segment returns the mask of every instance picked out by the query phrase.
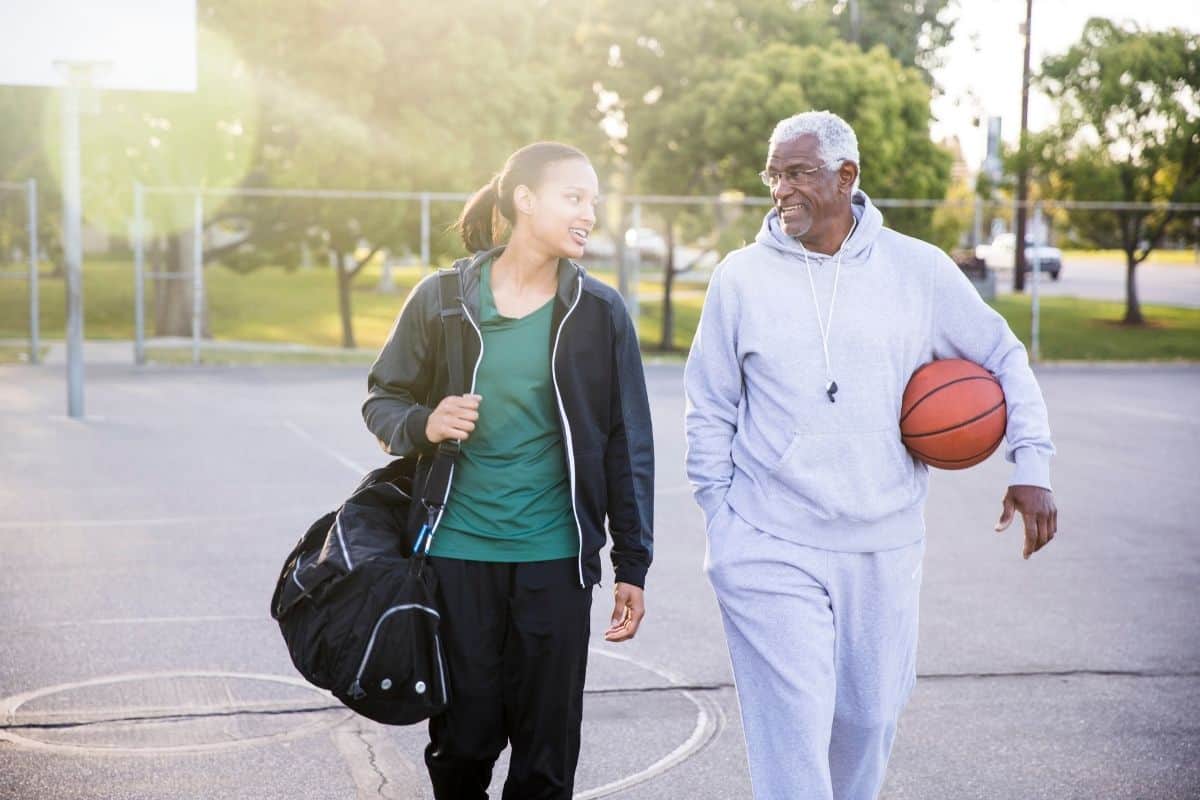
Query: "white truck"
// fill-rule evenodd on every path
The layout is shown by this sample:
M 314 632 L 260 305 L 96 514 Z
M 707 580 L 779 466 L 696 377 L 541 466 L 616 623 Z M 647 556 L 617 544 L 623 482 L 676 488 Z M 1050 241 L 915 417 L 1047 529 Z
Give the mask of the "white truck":
M 995 236 L 990 244 L 979 244 L 975 250 L 976 257 L 984 261 L 992 269 L 1013 269 L 1015 261 L 1015 235 L 1011 233 L 1000 233 Z M 1031 237 L 1026 237 L 1025 248 L 1026 271 L 1032 271 L 1035 255 L 1039 258 L 1041 271 L 1050 275 L 1053 280 L 1059 280 L 1062 267 L 1062 252 L 1058 248 L 1047 245 L 1035 245 Z

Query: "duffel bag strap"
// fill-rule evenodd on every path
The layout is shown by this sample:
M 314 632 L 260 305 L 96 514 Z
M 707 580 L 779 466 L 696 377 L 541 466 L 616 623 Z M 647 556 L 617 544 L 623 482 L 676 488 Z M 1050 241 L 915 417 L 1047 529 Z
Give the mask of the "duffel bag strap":
M 461 395 L 467 391 L 464 375 L 463 333 L 464 315 L 464 295 L 461 271 L 456 267 L 439 270 L 438 274 L 442 329 L 444 348 L 447 358 L 448 374 L 447 395 Z
M 456 266 L 438 271 L 438 280 L 441 309 L 440 313 L 443 340 L 448 372 L 447 395 L 462 395 L 468 390 L 465 379 L 463 342 L 464 308 L 464 293 L 461 267 Z M 445 440 L 438 443 L 424 487 L 421 502 L 426 511 L 427 518 L 414 544 L 414 553 L 423 556 L 427 554 L 432 542 L 432 535 L 447 499 L 454 462 L 460 452 L 461 444 L 456 440 Z

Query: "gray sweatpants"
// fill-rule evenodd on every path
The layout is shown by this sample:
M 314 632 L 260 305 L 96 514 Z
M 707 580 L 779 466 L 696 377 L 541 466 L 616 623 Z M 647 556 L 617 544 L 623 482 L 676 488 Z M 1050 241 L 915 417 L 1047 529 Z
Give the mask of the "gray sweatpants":
M 870 800 L 879 795 L 899 716 L 916 680 L 915 662 L 923 540 L 899 549 L 870 553 L 846 553 L 807 547 L 758 531 L 724 504 L 710 523 L 705 568 L 720 604 L 733 667 L 747 747 L 755 800 Z

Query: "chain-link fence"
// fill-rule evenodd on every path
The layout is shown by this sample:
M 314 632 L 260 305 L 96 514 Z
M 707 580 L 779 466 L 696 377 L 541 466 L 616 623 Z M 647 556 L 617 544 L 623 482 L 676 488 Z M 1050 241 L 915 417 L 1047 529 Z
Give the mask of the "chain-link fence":
M 204 190 L 135 186 L 130 245 L 133 267 L 135 360 L 145 361 L 147 332 L 163 346 L 189 337 L 192 360 L 197 363 L 208 346 L 244 346 L 248 341 L 280 348 L 298 344 L 316 352 L 335 348 L 353 352 L 361 341 L 368 349 L 377 347 L 391 324 L 404 293 L 419 279 L 427 266 L 447 257 L 454 248 L 450 227 L 468 195 L 456 193 L 325 190 Z
M 452 226 L 468 196 L 462 193 L 390 191 L 239 189 L 222 190 L 134 186 L 129 196 L 130 223 L 124 231 L 85 229 L 87 299 L 86 322 L 89 339 L 132 342 L 132 359 L 199 362 L 245 349 L 279 359 L 336 358 L 368 359 L 384 340 L 409 289 L 435 265 L 446 264 L 463 252 Z M 709 197 L 615 196 L 604 199 L 583 262 L 594 275 L 620 289 L 637 322 L 643 345 L 650 350 L 679 351 L 689 346 L 711 271 L 725 254 L 753 240 L 770 205 L 766 198 L 729 194 Z M 1076 265 L 1061 251 L 1079 247 L 1108 247 L 1113 301 L 1123 301 L 1124 245 L 1136 231 L 1191 257 L 1200 231 L 1200 206 L 1063 202 L 1028 203 L 1030 241 L 1022 252 L 1039 271 L 1029 277 L 1020 311 L 1021 327 L 1035 358 L 1040 352 L 1039 297 L 1073 290 Z M 888 226 L 933 243 L 950 253 L 984 296 L 1008 308 L 1018 255 L 1013 234 L 1014 205 L 1011 201 L 875 199 Z M 18 316 L 27 319 L 30 342 L 38 340 L 36 242 L 30 249 L 27 230 L 36 230 L 36 199 L 30 184 L 3 184 L 0 193 L 4 271 L 3 306 L 10 338 Z M 42 275 L 43 294 L 58 292 L 54 271 Z M 52 302 L 42 308 L 48 319 L 58 312 Z

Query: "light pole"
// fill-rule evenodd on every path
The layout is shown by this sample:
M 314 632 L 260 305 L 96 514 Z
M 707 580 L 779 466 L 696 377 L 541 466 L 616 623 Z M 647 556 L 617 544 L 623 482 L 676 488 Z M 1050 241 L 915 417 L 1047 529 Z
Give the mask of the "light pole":
M 1021 154 L 1017 179 L 1017 191 L 1015 215 L 1014 271 L 1013 286 L 1014 292 L 1022 292 L 1024 288 L 1025 257 L 1024 248 L 1027 215 L 1025 206 L 1028 190 L 1028 169 L 1024 152 L 1026 144 L 1028 121 L 1028 103 L 1031 49 L 1031 21 L 1033 0 L 1026 0 L 1026 17 L 1022 29 L 1025 38 L 1022 83 L 1020 127 L 1018 141 Z

